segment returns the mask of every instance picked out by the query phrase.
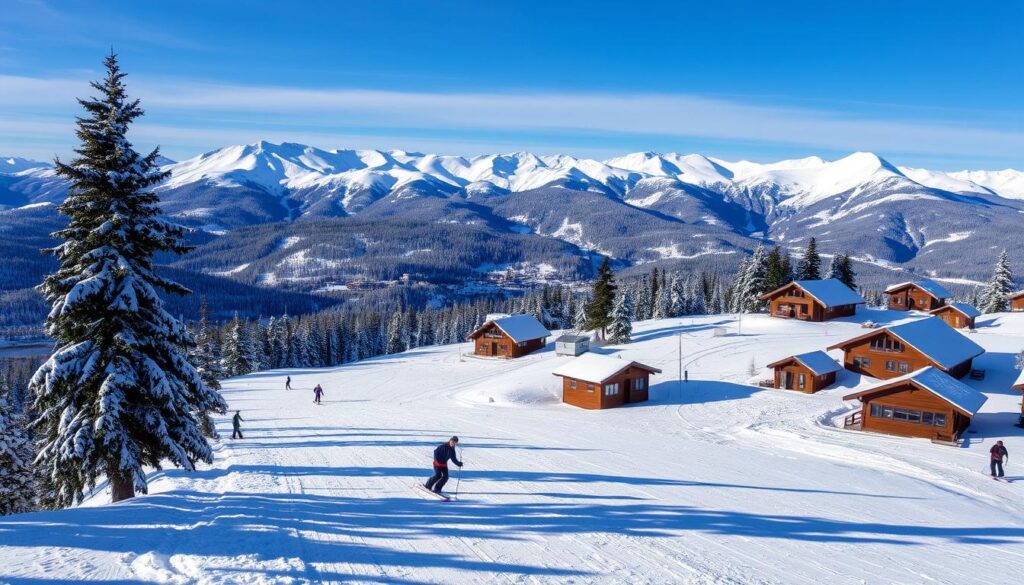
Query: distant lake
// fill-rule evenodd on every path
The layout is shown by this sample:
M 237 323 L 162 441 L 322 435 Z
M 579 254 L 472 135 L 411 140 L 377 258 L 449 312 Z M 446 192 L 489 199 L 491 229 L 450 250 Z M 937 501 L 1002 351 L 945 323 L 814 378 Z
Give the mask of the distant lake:
M 15 345 L 0 345 L 0 358 L 48 357 L 51 354 L 53 347 L 52 343 L 46 342 L 34 342 Z

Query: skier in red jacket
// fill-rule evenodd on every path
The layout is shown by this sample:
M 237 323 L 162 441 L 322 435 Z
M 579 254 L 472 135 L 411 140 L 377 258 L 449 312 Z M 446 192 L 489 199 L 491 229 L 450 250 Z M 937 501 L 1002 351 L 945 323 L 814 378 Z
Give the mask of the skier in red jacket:
M 1008 452 L 1001 439 L 990 449 L 990 455 L 991 459 L 990 466 L 991 476 L 1000 478 L 1004 476 L 1004 469 L 1003 471 L 1004 457 L 1008 464 Z

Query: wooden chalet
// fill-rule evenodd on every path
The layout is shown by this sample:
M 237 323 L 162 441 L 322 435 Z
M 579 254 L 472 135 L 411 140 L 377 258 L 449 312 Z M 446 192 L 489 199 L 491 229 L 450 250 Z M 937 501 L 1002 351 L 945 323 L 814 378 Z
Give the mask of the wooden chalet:
M 987 399 L 985 395 L 934 367 L 927 367 L 910 374 L 899 377 L 857 393 L 845 396 L 844 400 L 858 399 L 862 404 L 861 410 L 846 419 L 845 427 L 855 429 L 902 436 L 928 438 L 934 441 L 952 443 L 957 441 L 970 424 L 972 419 Z
M 1021 413 L 1018 424 L 1018 426 L 1024 426 L 1024 369 L 1022 371 L 1012 386 L 1013 388 L 1022 392 Z
M 941 319 L 951 327 L 959 329 L 975 329 L 975 319 L 983 314 L 973 306 L 967 303 L 954 302 L 940 307 L 928 313 Z
M 934 281 L 927 279 L 906 282 L 890 286 L 884 291 L 888 297 L 888 309 L 893 310 L 908 310 L 931 311 L 944 306 L 952 294 L 941 285 Z
M 837 372 L 844 368 L 823 351 L 814 351 L 788 357 L 770 364 L 766 367 L 774 369 L 774 388 L 796 390 L 807 393 L 813 393 L 825 388 L 835 382 Z
M 931 366 L 960 379 L 970 371 L 973 359 L 984 353 L 984 349 L 936 317 L 928 317 L 903 324 L 877 329 L 827 348 L 844 350 L 844 367 L 849 370 L 880 379 L 891 379 Z
M 864 299 L 837 279 L 827 279 L 823 280 L 797 280 L 759 297 L 769 302 L 771 317 L 788 318 L 819 322 L 841 317 L 855 315 L 857 304 L 864 304 Z
M 661 374 L 659 369 L 633 361 L 628 361 L 612 356 L 587 352 L 554 370 L 553 374 L 562 378 L 562 398 L 564 403 L 587 409 L 602 409 L 618 407 L 629 403 L 642 402 L 648 399 L 650 374 Z
M 469 335 L 468 339 L 474 341 L 474 355 L 509 358 L 516 358 L 530 353 L 544 347 L 547 339 L 551 334 L 537 319 L 530 315 L 513 315 L 490 319 Z
M 1011 294 L 1009 299 L 1010 303 L 1010 311 L 1015 312 L 1024 312 L 1024 290 L 1016 293 Z

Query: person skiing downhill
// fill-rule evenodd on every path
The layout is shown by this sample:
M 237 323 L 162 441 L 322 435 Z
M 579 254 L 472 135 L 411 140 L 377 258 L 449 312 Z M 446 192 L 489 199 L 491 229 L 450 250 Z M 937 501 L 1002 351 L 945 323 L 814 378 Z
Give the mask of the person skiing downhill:
M 286 386 L 285 384 L 286 390 L 291 390 L 291 378 L 292 377 L 288 376 L 286 378 Z
M 1008 452 L 1001 439 L 990 449 L 990 470 L 993 478 L 1002 478 L 1004 475 L 1003 464 L 1004 466 L 1004 458 L 1008 464 Z
M 232 439 L 238 438 L 239 439 L 244 439 L 240 427 L 240 423 L 244 421 L 240 415 L 240 411 L 236 411 L 232 419 L 233 429 Z
M 440 445 L 434 450 L 433 459 L 433 466 L 434 474 L 426 483 L 424 487 L 428 490 L 432 491 L 437 494 L 441 494 L 441 490 L 449 478 L 448 461 L 450 460 L 460 468 L 464 465 L 457 457 L 455 448 L 459 441 L 458 436 L 453 436 L 450 440 Z
M 324 391 L 319 383 L 314 389 L 314 404 L 321 404 L 321 398 L 324 393 Z

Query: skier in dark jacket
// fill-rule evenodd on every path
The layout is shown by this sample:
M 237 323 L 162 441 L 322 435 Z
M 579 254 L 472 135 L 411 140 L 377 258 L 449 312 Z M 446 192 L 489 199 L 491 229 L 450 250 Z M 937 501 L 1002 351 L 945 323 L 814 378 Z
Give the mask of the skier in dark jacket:
M 458 436 L 454 436 L 448 441 L 438 446 L 434 451 L 434 455 L 433 464 L 434 474 L 425 484 L 426 489 L 431 490 L 435 493 L 440 494 L 443 487 L 449 478 L 448 461 L 450 460 L 457 466 L 461 468 L 463 464 L 457 457 L 455 448 L 459 441 Z
M 241 431 L 240 427 L 240 423 L 244 421 L 240 415 L 240 411 L 236 411 L 236 412 L 232 419 L 233 429 L 232 439 L 238 438 L 239 440 L 244 438 Z
M 314 389 L 314 403 L 321 404 L 321 399 L 324 394 L 324 391 L 319 383 Z
M 285 383 L 286 390 L 291 390 L 291 379 L 290 375 L 286 377 L 286 385 Z
M 1004 472 L 1003 467 L 1005 458 L 1007 464 L 1008 462 L 1008 452 L 1001 439 L 990 449 L 990 469 L 992 477 L 1004 477 Z

